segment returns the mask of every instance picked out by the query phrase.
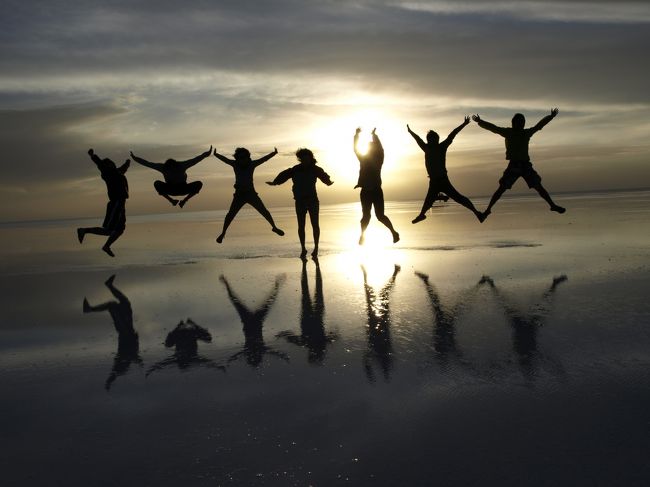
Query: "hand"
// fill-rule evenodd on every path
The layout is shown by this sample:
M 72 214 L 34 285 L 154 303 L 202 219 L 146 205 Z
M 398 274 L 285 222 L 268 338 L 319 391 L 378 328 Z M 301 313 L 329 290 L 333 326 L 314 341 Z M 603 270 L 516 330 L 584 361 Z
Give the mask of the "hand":
M 464 125 L 466 125 L 470 123 L 470 118 L 469 116 L 465 116 L 464 119 Z
M 481 121 L 481 119 L 479 115 L 480 114 L 476 114 L 472 116 L 472 118 L 476 123 L 477 121 L 477 123 Z
M 559 109 L 557 108 L 553 108 L 551 111 L 551 115 L 554 117 L 559 113 Z
M 130 151 L 130 156 L 133 158 L 137 157 L 132 153 L 134 152 Z
M 355 133 L 355 135 L 357 135 L 361 132 L 361 128 L 359 127 L 357 127 Z
M 334 184 L 334 183 L 333 181 L 329 181 L 331 182 L 325 184 L 328 186 L 330 186 Z
M 94 151 L 92 148 L 88 150 L 88 154 L 91 156 L 94 155 Z
M 129 165 L 130 165 L 131 160 L 127 158 L 128 159 L 126 159 L 124 164 L 128 166 Z
M 272 186 L 276 185 L 275 184 L 275 183 L 271 181 L 267 181 L 266 184 Z
M 274 154 L 278 154 L 278 152 L 277 147 L 274 147 L 274 152 L 273 150 Z
M 208 155 L 210 155 L 212 153 L 213 149 L 212 145 L 211 145 L 208 151 L 204 152 Z
M 410 133 L 411 131 L 409 124 L 407 124 L 407 129 Z
M 376 127 L 374 127 L 371 133 L 374 137 L 376 134 L 375 135 L 376 130 Z

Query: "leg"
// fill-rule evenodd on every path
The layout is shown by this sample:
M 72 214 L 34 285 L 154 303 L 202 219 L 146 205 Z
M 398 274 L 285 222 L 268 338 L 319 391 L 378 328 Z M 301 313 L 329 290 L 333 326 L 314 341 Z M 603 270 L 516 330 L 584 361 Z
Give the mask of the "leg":
M 182 208 L 188 200 L 200 192 L 204 184 L 200 181 L 196 181 L 191 183 L 187 184 L 187 188 L 189 192 L 185 198 L 179 202 L 179 206 Z
M 550 206 L 550 210 L 562 214 L 567 210 L 565 208 L 555 204 L 551 197 L 544 187 L 542 186 L 541 182 L 531 187 L 536 190 L 540 195 Z
M 298 235 L 301 247 L 300 259 L 305 259 L 307 252 L 305 244 L 305 231 L 306 217 L 307 209 L 304 203 L 296 201 L 295 204 L 295 208 L 298 226 Z
M 383 191 L 379 190 L 379 191 L 374 202 L 375 214 L 378 220 L 388 228 L 391 232 L 393 239 L 393 243 L 397 243 L 400 239 L 400 237 L 393 227 L 392 223 L 388 217 L 384 213 L 384 204 Z
M 166 183 L 162 181 L 156 180 L 154 183 L 154 187 L 159 195 L 163 196 L 166 199 L 174 206 L 178 205 L 178 200 L 171 198 L 168 194 L 167 189 L 167 185 Z
M 224 237 L 228 228 L 232 222 L 236 215 L 246 202 L 244 198 L 239 197 L 235 195 L 232 202 L 229 210 L 225 218 L 221 234 L 216 239 L 217 243 L 222 243 Z
M 414 224 L 426 219 L 426 212 L 430 209 L 437 198 L 439 191 L 430 184 L 422 206 L 421 210 L 419 214 L 416 218 L 412 220 L 413 225 Z
M 368 190 L 361 189 L 360 198 L 362 209 L 362 217 L 360 221 L 361 229 L 361 233 L 359 241 L 359 245 L 363 245 L 365 238 L 365 232 L 368 225 L 371 217 L 372 201 L 372 196 Z
M 314 245 L 314 249 L 311 255 L 313 258 L 317 258 L 318 254 L 319 246 L 320 231 L 319 222 L 319 204 L 320 203 L 316 202 L 308 208 L 313 235 Z
M 124 232 L 124 228 L 122 228 L 112 232 L 102 248 L 102 250 L 108 254 L 109 256 L 113 257 L 115 256 L 110 247 Z
M 508 188 L 502 185 L 500 185 L 493 195 L 486 209 L 483 213 L 483 218 L 485 219 L 491 213 L 491 209 L 494 205 L 500 198 L 505 192 Z
M 452 199 L 456 202 L 473 212 L 479 221 L 484 221 L 483 214 L 478 211 L 470 200 L 465 196 L 461 194 L 455 189 L 451 183 L 448 183 L 445 189 L 445 193 Z
M 124 232 L 126 224 L 125 203 L 124 201 L 114 201 L 108 203 L 111 210 L 104 223 L 105 227 L 109 232 L 109 237 L 102 248 L 109 256 L 114 257 L 114 255 L 110 247 Z
M 272 217 L 270 213 L 263 203 L 259 196 L 255 195 L 256 196 L 249 200 L 249 204 L 254 208 L 271 224 L 273 232 L 283 237 L 284 232 L 276 226 Z

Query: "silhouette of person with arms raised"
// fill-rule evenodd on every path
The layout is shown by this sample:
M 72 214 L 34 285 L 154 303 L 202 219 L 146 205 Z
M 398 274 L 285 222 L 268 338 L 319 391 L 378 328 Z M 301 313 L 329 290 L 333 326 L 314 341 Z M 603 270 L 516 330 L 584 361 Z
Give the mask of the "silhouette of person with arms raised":
M 324 317 L 325 307 L 323 293 L 322 277 L 319 264 L 316 259 L 315 291 L 313 301 L 310 294 L 307 271 L 307 263 L 303 259 L 301 279 L 301 289 L 300 336 L 288 331 L 279 332 L 276 336 L 284 339 L 297 346 L 305 347 L 308 351 L 308 363 L 315 365 L 322 365 L 326 354 L 327 346 L 335 341 L 338 337 L 335 333 L 326 333 L 324 326 Z
M 119 167 L 110 159 L 106 158 L 102 159 L 97 156 L 91 147 L 88 152 L 91 159 L 96 165 L 100 172 L 101 178 L 105 181 L 107 189 L 109 201 L 107 204 L 105 217 L 101 227 L 95 227 L 77 228 L 77 234 L 79 242 L 83 243 L 84 238 L 87 233 L 108 236 L 102 250 L 111 257 L 115 256 L 111 249 L 111 245 L 124 233 L 126 222 L 126 218 L 125 205 L 129 195 L 128 188 L 128 183 L 125 174 L 128 169 L 131 161 L 128 159 Z
M 435 131 L 431 130 L 426 135 L 427 141 L 426 143 L 415 133 L 407 126 L 408 131 L 425 154 L 425 164 L 429 179 L 429 187 L 422 207 L 420 213 L 412 222 L 414 224 L 426 219 L 426 213 L 432 206 L 436 199 L 441 199 L 440 193 L 443 193 L 453 200 L 470 210 L 482 222 L 484 218 L 483 214 L 479 212 L 468 198 L 457 191 L 451 183 L 448 177 L 446 166 L 446 152 L 456 136 L 470 121 L 470 117 L 465 117 L 464 122 L 454 129 L 443 142 L 439 142 L 439 136 Z
M 221 275 L 220 280 L 225 286 L 229 297 L 243 325 L 243 330 L 245 341 L 243 349 L 230 357 L 227 362 L 232 362 L 243 356 L 250 367 L 258 368 L 262 363 L 266 354 L 280 358 L 286 361 L 289 360 L 286 354 L 274 350 L 265 344 L 263 333 L 263 324 L 277 297 L 281 285 L 284 279 L 284 275 L 276 277 L 274 285 L 267 297 L 259 308 L 255 310 L 250 310 L 235 293 L 232 289 L 225 276 Z
M 384 152 L 383 147 L 376 133 L 376 128 L 371 133 L 372 138 L 365 153 L 359 150 L 358 143 L 359 136 L 361 129 L 357 127 L 354 137 L 354 150 L 360 164 L 360 168 L 358 181 L 354 189 L 361 187 L 360 198 L 362 208 L 361 233 L 359 241 L 359 245 L 363 245 L 365 238 L 365 232 L 371 217 L 371 211 L 374 205 L 376 218 L 390 230 L 393 238 L 393 243 L 397 243 L 400 238 L 399 233 L 394 228 L 390 220 L 384 213 L 384 197 L 382 188 L 381 171 L 384 159 Z
M 507 167 L 499 181 L 499 186 L 493 195 L 486 209 L 483 213 L 485 219 L 491 213 L 491 209 L 505 192 L 510 189 L 519 177 L 523 177 L 529 188 L 536 190 L 539 194 L 550 206 L 550 210 L 561 214 L 565 212 L 565 208 L 555 204 L 548 192 L 542 185 L 540 175 L 533 169 L 529 154 L 529 144 L 530 138 L 552 120 L 560 111 L 554 107 L 549 115 L 545 116 L 533 127 L 525 128 L 525 118 L 523 114 L 517 113 L 512 117 L 512 128 L 499 127 L 482 119 L 477 113 L 472 118 L 481 127 L 505 138 L 506 152 L 506 158 L 509 162 Z
M 373 359 L 377 362 L 386 381 L 390 380 L 390 375 L 393 365 L 393 356 L 390 331 L 391 324 L 390 309 L 390 296 L 394 288 L 396 277 L 401 269 L 399 265 L 395 265 L 393 273 L 386 284 L 381 289 L 377 295 L 373 287 L 368 284 L 367 271 L 361 264 L 364 280 L 364 287 L 367 309 L 367 349 L 364 353 L 363 359 L 364 369 L 369 382 L 375 382 L 375 376 L 372 364 Z
M 108 311 L 113 321 L 115 329 L 118 334 L 118 347 L 114 359 L 112 370 L 105 384 L 105 389 L 109 390 L 115 380 L 120 376 L 125 375 L 128 371 L 132 362 L 142 366 L 142 360 L 139 353 L 139 337 L 133 326 L 133 316 L 131 304 L 127 297 L 114 286 L 115 275 L 111 275 L 105 283 L 106 286 L 116 299 L 116 301 L 108 301 L 99 305 L 91 306 L 86 298 L 84 298 L 83 305 L 83 312 L 86 313 Z
M 319 202 L 316 189 L 317 178 L 328 186 L 333 184 L 328 174 L 318 165 L 311 150 L 302 147 L 295 153 L 300 163 L 279 173 L 273 181 L 266 183 L 273 186 L 282 184 L 290 179 L 293 181 L 292 190 L 295 202 L 295 208 L 298 226 L 298 234 L 301 247 L 300 259 L 305 259 L 307 254 L 305 243 L 305 237 L 306 215 L 309 214 L 313 234 L 314 246 L 312 257 L 317 258 L 318 254 L 320 233 L 319 220 Z
M 212 153 L 212 145 L 210 149 L 191 159 L 184 161 L 178 161 L 174 159 L 168 159 L 163 163 L 153 163 L 136 156 L 131 151 L 130 155 L 136 162 L 144 166 L 161 172 L 165 181 L 156 180 L 153 185 L 157 192 L 174 206 L 184 207 L 188 200 L 200 192 L 203 186 L 202 181 L 195 181 L 187 184 L 187 170 L 200 162 Z M 170 196 L 184 196 L 186 197 L 179 201 Z
M 239 211 L 245 204 L 249 204 L 259 212 L 268 222 L 271 226 L 274 233 L 283 236 L 284 232 L 276 226 L 272 216 L 257 193 L 254 186 L 253 177 L 254 170 L 259 166 L 273 157 L 278 153 L 277 148 L 272 152 L 256 160 L 251 160 L 250 152 L 246 149 L 240 147 L 235 150 L 234 156 L 234 160 L 228 158 L 214 151 L 214 156 L 223 162 L 229 165 L 233 168 L 235 175 L 235 179 L 233 200 L 224 221 L 222 232 L 216 239 L 217 243 L 222 243 L 228 228 Z
M 175 347 L 174 353 L 170 357 L 158 362 L 149 368 L 146 374 L 147 376 L 156 371 L 161 370 L 169 366 L 177 366 L 179 370 L 183 371 L 195 367 L 215 368 L 225 372 L 225 367 L 222 366 L 209 359 L 202 356 L 198 353 L 198 341 L 209 343 L 212 341 L 212 336 L 207 330 L 188 318 L 186 321 L 181 320 L 178 324 L 167 336 L 164 345 L 168 348 Z
M 518 358 L 518 362 L 523 375 L 528 381 L 534 380 L 538 372 L 540 355 L 538 351 L 537 338 L 538 330 L 544 323 L 550 311 L 551 302 L 558 285 L 567 280 L 566 274 L 554 278 L 549 288 L 544 292 L 540 301 L 531 307 L 529 312 L 523 313 L 517 307 L 513 305 L 488 276 L 482 278 L 479 284 L 488 284 L 501 305 L 512 328 L 512 343 L 513 349 Z

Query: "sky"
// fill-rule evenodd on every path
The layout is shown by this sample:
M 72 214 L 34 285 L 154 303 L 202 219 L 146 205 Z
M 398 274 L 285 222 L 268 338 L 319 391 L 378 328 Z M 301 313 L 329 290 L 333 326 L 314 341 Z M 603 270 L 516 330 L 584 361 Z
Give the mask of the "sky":
M 247 147 L 256 158 L 278 148 L 280 154 L 256 170 L 256 187 L 268 206 L 292 206 L 290 186 L 270 187 L 263 183 L 296 163 L 295 150 L 308 146 L 336 185 L 318 188 L 321 203 L 354 202 L 358 162 L 351 147 L 354 129 L 360 125 L 365 133 L 375 127 L 386 149 L 383 177 L 386 200 L 423 199 L 427 185 L 422 153 L 406 131 L 406 124 L 423 137 L 430 128 L 445 136 L 473 112 L 498 125 L 508 126 L 514 112 L 523 112 L 530 126 L 557 106 L 560 115 L 531 140 L 531 158 L 549 192 L 650 187 L 650 131 L 648 81 L 650 77 L 650 3 L 643 1 L 387 1 L 273 0 L 260 2 L 188 0 L 184 1 L 4 0 L 0 5 L 0 139 L 2 167 L 0 221 L 85 217 L 104 214 L 106 189 L 86 152 L 90 148 L 120 164 L 131 151 L 148 160 L 189 159 L 213 146 L 222 154 L 231 155 L 236 147 Z M 472 197 L 492 194 L 505 165 L 503 139 L 471 123 L 460 133 L 447 153 L 449 177 L 459 191 Z M 185 207 L 192 210 L 226 209 L 232 197 L 233 170 L 211 156 L 190 170 L 188 181 L 203 180 L 203 191 Z M 160 174 L 133 163 L 127 174 L 131 193 L 129 214 L 177 212 L 152 189 Z M 529 191 L 521 181 L 512 191 Z

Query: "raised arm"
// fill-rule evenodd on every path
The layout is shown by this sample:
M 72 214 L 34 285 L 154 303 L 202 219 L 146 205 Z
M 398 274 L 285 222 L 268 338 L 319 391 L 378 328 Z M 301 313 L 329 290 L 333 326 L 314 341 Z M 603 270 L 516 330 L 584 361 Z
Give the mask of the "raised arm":
M 235 161 L 228 158 L 218 153 L 215 148 L 214 152 L 214 156 L 223 162 L 231 166 L 235 165 Z
M 130 166 L 130 159 L 126 159 L 124 163 L 118 168 L 118 170 L 121 174 L 125 174 Z
M 150 162 L 134 155 L 132 151 L 130 153 L 131 158 L 136 162 L 146 167 L 162 172 L 164 165 L 160 163 L 156 163 Z
M 193 166 L 207 157 L 211 154 L 213 150 L 212 146 L 210 146 L 210 148 L 196 157 L 186 161 L 180 161 L 182 165 L 183 165 L 185 169 L 188 169 Z
M 414 132 L 410 129 L 409 125 L 407 123 L 407 129 L 409 133 L 414 139 L 417 143 L 420 148 L 424 151 L 426 151 L 427 146 L 425 142 Z
M 274 148 L 274 151 L 266 155 L 261 158 L 254 161 L 253 162 L 254 166 L 258 166 L 262 164 L 270 159 L 275 156 L 278 152 L 277 148 Z
M 362 128 L 358 127 L 355 132 L 355 133 L 353 141 L 353 145 L 354 151 L 357 156 L 357 157 L 361 157 L 363 154 L 360 153 L 357 147 L 360 131 L 361 133 L 361 129 Z
M 294 170 L 293 168 L 288 168 L 288 169 L 281 171 L 272 181 L 268 181 L 267 184 L 273 186 L 282 184 L 289 180 L 292 177 Z
M 376 129 L 375 127 L 372 131 L 372 142 L 376 147 L 377 153 L 383 157 L 384 153 L 383 145 L 382 144 L 379 138 L 376 134 Z
M 451 144 L 454 139 L 458 134 L 465 126 L 469 124 L 470 120 L 470 116 L 466 116 L 463 123 L 462 123 L 451 132 L 450 133 L 444 143 Z
M 505 129 L 497 126 L 491 123 L 481 119 L 479 115 L 477 114 L 472 116 L 472 119 L 482 128 L 490 131 L 497 134 L 505 137 Z
M 93 149 L 92 148 L 88 150 L 88 153 L 92 161 L 99 167 L 101 166 L 102 162 L 101 158 L 100 158 L 95 154 Z
M 533 127 L 530 130 L 531 135 L 536 132 L 540 130 L 552 120 L 558 114 L 559 110 L 558 108 L 553 108 L 550 114 L 544 117 Z

